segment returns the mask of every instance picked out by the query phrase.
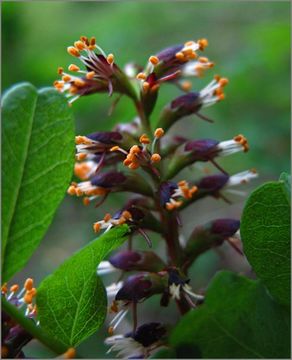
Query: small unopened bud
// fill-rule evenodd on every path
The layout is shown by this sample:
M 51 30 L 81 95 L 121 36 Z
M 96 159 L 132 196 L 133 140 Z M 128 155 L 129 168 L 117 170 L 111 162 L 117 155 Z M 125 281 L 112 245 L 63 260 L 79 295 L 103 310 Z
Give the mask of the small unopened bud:
M 152 251 L 132 251 L 128 250 L 119 252 L 110 258 L 109 262 L 115 267 L 125 271 L 133 271 L 138 270 L 143 271 L 156 272 L 162 270 L 165 266 L 164 262 Z

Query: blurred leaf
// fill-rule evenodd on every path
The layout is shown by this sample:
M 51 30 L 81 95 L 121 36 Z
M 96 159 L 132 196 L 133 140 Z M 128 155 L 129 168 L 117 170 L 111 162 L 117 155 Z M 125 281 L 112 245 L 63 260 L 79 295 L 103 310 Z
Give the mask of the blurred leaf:
M 110 251 L 120 246 L 127 239 L 128 225 L 122 225 L 111 230 L 90 243 L 66 261 L 51 275 L 42 281 L 38 290 L 37 301 L 38 313 L 41 327 L 51 335 L 57 338 L 68 346 L 76 346 L 96 331 L 104 322 L 107 310 L 107 299 L 103 285 L 96 272 L 98 265 Z
M 170 342 L 176 349 L 176 354 L 182 353 L 185 359 L 187 350 L 189 354 L 196 353 L 196 357 L 209 358 L 290 358 L 290 337 L 289 314 L 286 309 L 273 301 L 259 281 L 253 281 L 233 273 L 224 271 L 217 274 L 210 285 L 207 294 L 205 303 L 197 309 L 193 310 L 184 316 L 171 335 Z
M 290 197 L 287 193 L 288 183 L 288 175 L 283 175 L 280 182 L 268 182 L 256 189 L 250 196 L 245 206 L 242 217 L 240 229 L 245 253 L 253 269 L 257 275 L 264 283 L 275 299 L 281 303 L 286 305 L 290 305 L 290 204 L 288 198 Z
M 288 201 L 291 206 L 291 176 L 288 174 L 284 172 L 285 173 L 282 173 L 279 179 L 280 182 L 284 182 L 283 183 L 285 190 L 287 198 Z
M 48 227 L 58 206 L 62 199 L 71 177 L 74 160 L 74 129 L 72 113 L 63 97 L 53 89 L 45 89 L 37 91 L 35 87 L 27 82 L 13 87 L 3 96 L 3 124 L 2 141 L 4 150 L 2 154 L 2 176 L 3 184 L 2 201 L 3 205 L 2 232 L 2 248 L 3 280 L 8 280 L 18 271 L 22 269 L 38 246 Z

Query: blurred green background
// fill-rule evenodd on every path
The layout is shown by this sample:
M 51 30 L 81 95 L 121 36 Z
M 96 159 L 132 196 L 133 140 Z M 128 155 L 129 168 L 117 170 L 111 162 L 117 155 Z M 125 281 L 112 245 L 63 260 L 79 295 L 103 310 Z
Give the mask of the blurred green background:
M 172 133 L 185 134 L 194 138 L 210 137 L 220 140 L 226 140 L 241 132 L 249 139 L 251 150 L 248 154 L 239 154 L 220 160 L 222 165 L 234 173 L 253 167 L 261 173 L 259 179 L 246 189 L 250 190 L 263 181 L 277 178 L 282 171 L 290 170 L 290 2 L 184 1 L 170 2 L 62 2 L 58 1 L 46 2 L 2 2 L 2 91 L 17 82 L 28 81 L 39 87 L 50 86 L 58 76 L 56 70 L 59 65 L 65 67 L 73 61 L 65 49 L 82 35 L 95 36 L 99 45 L 108 53 L 113 52 L 120 67 L 133 60 L 144 65 L 149 56 L 170 45 L 204 37 L 208 38 L 209 46 L 204 53 L 216 64 L 215 70 L 206 74 L 205 78 L 193 81 L 194 89 L 199 90 L 217 73 L 228 77 L 231 81 L 226 89 L 226 101 L 202 112 L 216 121 L 211 125 L 192 117 L 183 120 L 172 129 Z M 84 208 L 79 200 L 66 197 L 59 210 L 42 244 L 25 269 L 14 278 L 20 282 L 27 276 L 34 276 L 38 283 L 73 252 L 94 238 L 92 223 L 103 216 L 104 212 L 116 210 L 125 199 L 125 195 L 114 195 L 100 209 Z M 111 117 L 107 115 L 112 100 L 105 94 L 81 98 L 73 106 L 76 119 L 76 133 L 84 134 L 99 130 L 110 129 L 114 123 L 131 121 L 135 114 L 132 104 L 125 97 L 121 100 Z M 220 250 L 203 255 L 192 269 L 194 289 L 204 287 L 217 269 L 224 267 L 244 272 L 249 272 L 248 265 L 228 248 L 224 247 Z M 200 201 L 184 214 L 184 235 L 188 235 L 195 225 L 219 217 L 233 216 L 239 218 L 245 198 L 234 197 L 232 206 L 227 206 L 224 202 L 211 199 Z M 80 346 L 80 353 L 85 357 L 105 357 L 105 349 L 102 344 L 105 334 L 103 330 Z M 158 315 L 169 322 L 169 310 L 158 308 L 159 299 L 155 297 L 141 306 L 139 314 L 141 320 L 156 320 Z M 162 106 L 181 93 L 176 87 L 166 85 L 161 90 L 157 108 L 152 118 L 153 122 Z M 28 347 L 27 356 L 44 357 L 51 355 L 43 347 L 36 343 Z M 156 247 L 163 252 L 163 244 L 153 237 Z M 171 322 L 177 321 L 176 309 L 172 308 Z M 137 248 L 144 248 L 144 243 L 137 237 Z M 192 173 L 186 170 L 186 178 L 191 179 Z

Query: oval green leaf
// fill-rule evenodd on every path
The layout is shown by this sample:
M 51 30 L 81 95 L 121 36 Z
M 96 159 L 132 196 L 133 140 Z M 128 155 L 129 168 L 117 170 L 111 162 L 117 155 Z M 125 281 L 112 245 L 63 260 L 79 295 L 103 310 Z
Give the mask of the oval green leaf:
M 242 217 L 240 230 L 245 254 L 258 278 L 262 280 L 274 298 L 281 303 L 286 305 L 290 305 L 290 274 L 291 270 L 290 249 L 290 206 L 288 190 L 289 186 L 287 177 L 283 178 L 278 182 L 270 182 L 263 185 L 256 189 L 250 196 L 245 206 Z
M 71 178 L 74 161 L 74 127 L 72 113 L 64 97 L 53 89 L 49 88 L 38 91 L 34 86 L 28 83 L 23 83 L 12 88 L 4 95 L 3 100 L 2 142 L 3 146 L 2 159 L 2 263 L 3 269 L 2 280 L 7 281 L 17 272 L 22 269 L 38 246 L 52 220 L 54 214 L 64 195 L 69 182 Z
M 104 288 L 101 281 L 97 275 L 96 271 L 99 264 L 109 252 L 120 246 L 127 238 L 128 228 L 127 224 L 122 226 L 117 227 L 102 235 L 75 254 L 61 265 L 54 273 L 43 280 L 38 289 L 37 298 L 38 313 L 41 327 L 51 335 L 59 340 L 67 346 L 76 346 L 96 331 L 104 322 L 107 310 L 107 300 Z
M 185 315 L 171 334 L 170 343 L 175 349 L 177 358 L 187 358 L 187 354 L 194 354 L 191 358 L 218 358 L 222 359 L 239 358 L 245 359 L 252 358 L 290 358 L 290 316 L 284 307 L 274 301 L 267 292 L 265 287 L 258 281 L 253 281 L 233 273 L 224 271 L 217 274 L 209 286 L 204 304 Z

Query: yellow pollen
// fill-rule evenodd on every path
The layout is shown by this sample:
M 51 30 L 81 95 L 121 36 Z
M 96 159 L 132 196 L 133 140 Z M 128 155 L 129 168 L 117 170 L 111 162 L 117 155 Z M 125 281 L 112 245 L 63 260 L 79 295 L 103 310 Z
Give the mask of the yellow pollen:
M 97 222 L 93 224 L 93 229 L 95 233 L 96 231 L 96 233 L 100 231 L 101 227 L 100 223 Z
M 150 56 L 149 61 L 150 62 L 154 65 L 157 65 L 159 62 L 159 58 L 155 56 Z
M 107 57 L 107 61 L 110 65 L 111 64 L 114 62 L 114 55 L 113 54 L 109 54 Z
M 157 128 L 154 133 L 154 136 L 157 138 L 161 138 L 164 134 L 164 130 L 161 128 Z
M 76 47 L 71 46 L 67 48 L 67 52 L 71 55 L 75 57 L 80 57 L 80 53 L 79 53 L 78 49 L 74 48 Z
M 62 78 L 63 81 L 65 82 L 69 82 L 71 79 L 72 78 L 68 75 L 64 75 Z
M 152 153 L 151 160 L 153 163 L 157 163 L 161 161 L 161 157 L 158 153 L 154 153 L 153 155 Z
M 181 83 L 181 87 L 183 91 L 190 91 L 192 87 L 192 83 L 189 81 L 185 81 Z
M 150 139 L 149 138 L 146 134 L 142 134 L 139 139 L 139 142 L 143 144 L 148 144 L 150 143 Z
M 82 199 L 84 205 L 87 206 L 90 204 L 90 199 L 88 197 L 84 197 L 83 200 Z
M 69 64 L 68 70 L 73 72 L 77 72 L 81 70 L 80 69 L 77 65 L 73 64 L 71 64 L 70 66 Z
M 17 284 L 15 284 L 10 287 L 10 291 L 13 292 L 13 293 L 18 291 L 19 289 L 19 285 Z
M 75 348 L 72 347 L 70 348 L 64 353 L 62 357 L 65 359 L 74 359 L 76 356 L 76 352 Z
M 63 68 L 62 67 L 58 67 L 57 73 L 60 75 L 63 73 Z
M 28 290 L 32 290 L 33 286 L 33 279 L 31 278 L 27 278 L 24 284 L 24 286 L 25 290 L 30 291 Z
M 136 78 L 139 80 L 145 80 L 146 78 L 146 74 L 142 72 L 141 72 L 137 74 Z
M 106 223 L 107 222 L 111 219 L 111 215 L 108 213 L 106 214 L 105 215 L 103 219 Z
M 90 80 L 94 78 L 95 74 L 95 72 L 94 71 L 90 71 L 92 72 L 88 72 L 86 75 L 86 78 Z

